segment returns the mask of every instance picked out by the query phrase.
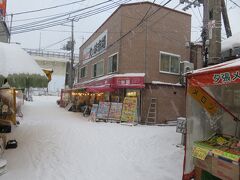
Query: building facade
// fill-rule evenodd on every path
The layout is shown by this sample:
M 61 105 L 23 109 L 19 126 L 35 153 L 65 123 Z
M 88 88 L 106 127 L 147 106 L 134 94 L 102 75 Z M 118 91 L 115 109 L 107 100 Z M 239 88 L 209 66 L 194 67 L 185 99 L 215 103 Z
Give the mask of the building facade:
M 156 121 L 152 123 L 160 123 L 171 120 L 175 120 L 180 116 L 185 116 L 185 88 L 179 84 L 180 74 L 180 61 L 190 61 L 190 49 L 184 45 L 190 42 L 191 22 L 191 15 L 164 7 L 148 2 L 121 5 L 79 49 L 80 54 L 78 67 L 75 67 L 75 80 L 74 89 L 88 87 L 96 91 L 113 94 L 117 92 L 119 101 L 127 94 L 135 93 L 138 97 L 139 106 L 140 122 L 145 123 L 151 122 L 147 118 L 149 108 L 153 98 L 157 100 L 156 117 Z

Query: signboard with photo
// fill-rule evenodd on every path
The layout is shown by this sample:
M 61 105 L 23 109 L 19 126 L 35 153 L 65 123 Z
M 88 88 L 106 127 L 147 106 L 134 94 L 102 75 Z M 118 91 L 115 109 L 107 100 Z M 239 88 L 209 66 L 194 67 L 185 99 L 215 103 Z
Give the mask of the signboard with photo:
M 121 117 L 122 107 L 122 103 L 111 103 L 111 105 L 109 113 L 109 119 L 116 120 L 116 121 L 120 121 Z
M 100 119 L 107 119 L 108 117 L 110 106 L 110 102 L 99 102 L 98 110 L 97 114 L 97 118 Z
M 122 111 L 121 121 L 124 122 L 132 123 L 137 121 L 137 98 L 135 97 L 125 97 L 124 99 Z

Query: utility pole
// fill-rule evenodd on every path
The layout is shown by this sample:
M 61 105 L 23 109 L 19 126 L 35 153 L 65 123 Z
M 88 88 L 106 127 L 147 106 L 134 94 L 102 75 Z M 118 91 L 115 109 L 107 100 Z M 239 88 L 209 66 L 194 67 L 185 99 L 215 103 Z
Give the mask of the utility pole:
M 71 59 L 70 66 L 70 74 L 69 87 L 72 88 L 73 86 L 73 81 L 74 79 L 73 74 L 74 76 L 73 72 L 74 56 L 74 17 L 71 21 L 72 25 L 71 26 L 72 30 L 71 35 L 71 57 L 70 61 Z
M 227 37 L 227 38 L 231 36 L 232 36 L 232 34 L 229 21 L 226 7 L 225 0 L 221 0 L 221 4 L 222 12 L 223 20 L 224 24 Z
M 8 42 L 11 43 L 11 38 L 12 34 L 11 30 L 12 32 L 12 26 L 13 18 L 13 14 L 11 14 L 10 25 L 9 34 L 9 38 Z
M 221 0 L 208 0 L 208 5 L 209 19 L 208 23 L 209 37 L 209 53 L 208 66 L 220 63 L 221 55 Z
M 209 35 L 208 28 L 209 13 L 207 12 L 209 12 L 208 5 L 208 0 L 203 0 L 203 24 L 202 33 L 201 35 L 203 44 L 202 51 L 204 62 L 204 64 L 205 68 L 208 64 L 208 46 L 209 42 L 208 39 L 209 38 L 208 33 Z

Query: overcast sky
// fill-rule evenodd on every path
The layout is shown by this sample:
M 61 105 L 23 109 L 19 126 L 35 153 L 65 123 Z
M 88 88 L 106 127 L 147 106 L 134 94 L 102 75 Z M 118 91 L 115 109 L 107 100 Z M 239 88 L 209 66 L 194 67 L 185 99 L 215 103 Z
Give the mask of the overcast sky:
M 61 49 L 66 42 L 66 40 L 60 43 L 57 43 L 71 36 L 71 27 L 67 26 L 55 26 L 47 29 L 13 35 L 11 41 L 21 43 L 22 47 L 27 48 L 40 48 L 44 49 L 57 51 Z M 82 19 L 75 23 L 75 30 L 74 32 L 76 44 L 76 51 L 78 54 L 78 49 L 81 44 L 104 22 L 112 13 L 116 8 L 115 8 L 97 15 Z M 83 0 L 83 2 L 71 5 L 64 7 L 42 11 L 35 13 L 31 13 L 13 16 L 13 28 L 24 23 L 33 22 L 33 20 L 29 21 L 25 20 L 27 19 L 64 13 L 71 11 L 80 9 L 88 7 L 92 5 L 106 1 L 107 0 Z M 73 2 L 78 0 L 42 0 L 38 1 L 34 0 L 8 0 L 7 9 L 8 14 L 34 10 L 60 5 Z M 201 29 L 202 23 L 202 7 L 198 8 L 192 8 L 187 10 L 186 12 L 192 15 L 192 25 L 191 32 L 192 41 L 200 40 Z M 227 6 L 229 18 L 233 34 L 240 32 L 239 20 L 240 16 L 240 8 L 232 3 L 231 0 L 227 0 Z M 173 1 L 166 6 L 172 8 L 179 4 L 179 0 L 171 0 Z M 156 0 L 155 3 L 163 5 L 168 0 Z M 186 4 L 177 6 L 177 10 L 182 10 L 182 8 L 186 6 Z M 239 5 L 240 5 L 240 0 L 232 0 Z M 223 39 L 225 38 L 225 31 L 222 31 Z M 140 2 L 140 0 L 133 0 L 130 2 Z M 8 16 L 8 21 L 10 21 L 10 16 Z M 42 19 L 36 19 L 37 21 Z M 118 1 L 120 0 L 113 0 Z

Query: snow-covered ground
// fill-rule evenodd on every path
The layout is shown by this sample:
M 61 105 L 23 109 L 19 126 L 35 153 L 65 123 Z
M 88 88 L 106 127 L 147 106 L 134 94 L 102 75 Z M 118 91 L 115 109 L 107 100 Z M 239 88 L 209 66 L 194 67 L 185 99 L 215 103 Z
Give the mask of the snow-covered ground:
M 143 126 L 140 125 L 132 127 L 113 123 L 100 123 L 90 122 L 79 113 L 68 112 L 64 109 L 60 108 L 56 105 L 56 97 L 34 97 L 34 102 L 26 102 L 23 108 L 24 118 L 19 126 L 15 128 L 8 138 L 18 140 L 18 148 L 5 151 L 3 156 L 8 162 L 7 168 L 8 172 L 2 176 L 0 176 L 0 180 L 99 180 L 180 180 L 182 172 L 183 149 L 175 147 L 180 142 L 181 136 L 175 132 L 175 127 Z

